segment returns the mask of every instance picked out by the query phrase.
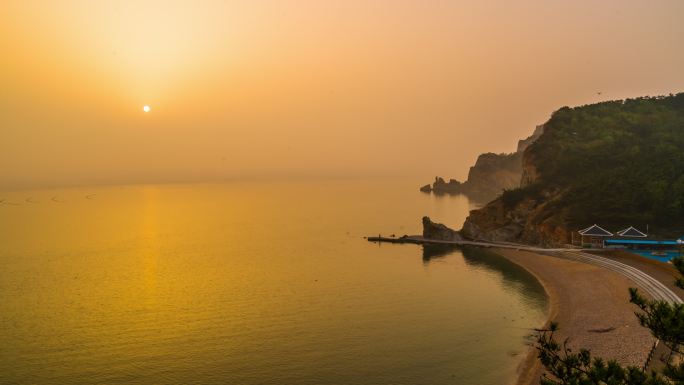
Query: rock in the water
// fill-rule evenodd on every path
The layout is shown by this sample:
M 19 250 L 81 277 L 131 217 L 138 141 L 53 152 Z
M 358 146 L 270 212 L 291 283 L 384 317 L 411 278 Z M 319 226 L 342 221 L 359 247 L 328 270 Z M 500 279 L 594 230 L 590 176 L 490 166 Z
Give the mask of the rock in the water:
M 450 241 L 458 241 L 463 240 L 459 232 L 449 228 L 443 224 L 439 223 L 432 222 L 429 217 L 426 216 L 422 218 L 423 228 L 423 237 L 427 239 Z
M 432 186 L 432 190 L 437 194 L 455 194 L 462 193 L 462 183 L 454 179 L 450 179 L 447 183 L 443 178 L 439 177 L 435 177 L 435 181 Z
M 432 188 L 430 184 L 426 184 L 420 188 L 420 191 L 423 192 L 430 193 L 432 190 Z

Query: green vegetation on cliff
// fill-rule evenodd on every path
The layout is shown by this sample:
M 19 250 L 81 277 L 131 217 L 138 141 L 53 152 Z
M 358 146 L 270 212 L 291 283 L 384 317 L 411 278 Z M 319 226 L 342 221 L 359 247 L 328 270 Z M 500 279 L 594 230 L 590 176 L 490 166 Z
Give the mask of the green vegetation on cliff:
M 540 190 L 561 192 L 545 209 L 549 215 L 560 215 L 563 223 L 574 228 L 597 222 L 607 226 L 650 225 L 660 229 L 684 227 L 684 93 L 662 97 L 648 97 L 606 102 L 573 108 L 564 107 L 554 113 L 545 126 L 545 132 L 525 153 L 526 161 L 533 163 L 537 174 L 528 186 L 504 193 L 503 200 L 507 207 L 528 197 L 538 199 Z
M 539 183 L 567 190 L 557 204 L 566 209 L 569 224 L 581 224 L 600 221 L 608 225 L 623 225 L 627 223 L 644 224 L 648 223 L 665 226 L 684 224 L 684 92 L 675 96 L 632 99 L 602 103 L 574 108 L 563 108 L 554 113 L 547 125 L 547 134 L 542 136 L 530 149 L 530 155 L 534 158 L 540 177 Z

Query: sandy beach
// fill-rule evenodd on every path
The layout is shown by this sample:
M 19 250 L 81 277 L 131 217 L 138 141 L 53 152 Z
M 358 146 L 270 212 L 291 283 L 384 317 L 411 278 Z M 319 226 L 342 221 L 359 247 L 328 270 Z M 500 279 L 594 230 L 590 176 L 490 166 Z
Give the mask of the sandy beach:
M 569 348 L 576 349 L 582 347 L 590 349 L 595 355 L 607 359 L 616 359 L 619 363 L 642 366 L 654 341 L 648 330 L 640 326 L 634 314 L 636 307 L 629 303 L 628 287 L 636 286 L 630 280 L 614 272 L 595 266 L 582 263 L 529 252 L 506 249 L 491 249 L 496 253 L 505 257 L 529 271 L 541 282 L 549 298 L 548 321 L 557 321 L 560 329 L 557 335 L 559 341 L 569 337 Z M 519 377 L 514 384 L 521 385 L 537 385 L 543 369 L 537 359 L 537 350 L 530 348 L 525 358 L 518 368 Z

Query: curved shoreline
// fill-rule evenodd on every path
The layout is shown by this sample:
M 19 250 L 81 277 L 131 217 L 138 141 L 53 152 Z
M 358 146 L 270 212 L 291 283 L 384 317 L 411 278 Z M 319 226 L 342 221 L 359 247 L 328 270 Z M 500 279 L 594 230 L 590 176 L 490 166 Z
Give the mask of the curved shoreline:
M 543 324 L 534 327 L 545 327 L 552 321 L 559 322 L 560 329 L 557 334 L 560 340 L 570 337 L 570 348 L 587 347 L 602 358 L 612 358 L 621 363 L 640 366 L 644 362 L 654 340 L 648 331 L 640 326 L 634 314 L 635 307 L 629 303 L 627 288 L 636 286 L 624 276 L 600 267 L 526 251 L 497 248 L 492 248 L 491 251 L 507 259 L 529 272 L 542 286 L 548 299 L 547 316 Z M 510 382 L 516 385 L 537 385 L 543 369 L 537 358 L 536 348 L 530 346 L 517 368 L 517 378 Z
M 547 308 L 545 309 L 546 321 L 537 327 L 541 328 L 546 328 L 550 323 L 558 317 L 560 305 L 559 305 L 558 294 L 555 287 L 541 275 L 518 261 L 513 260 L 497 250 L 491 251 L 519 266 L 532 275 L 541 285 L 547 298 Z M 516 369 L 517 379 L 511 382 L 512 385 L 528 385 L 537 384 L 543 368 L 537 357 L 537 349 L 533 346 L 529 346 L 522 361 L 518 365 Z

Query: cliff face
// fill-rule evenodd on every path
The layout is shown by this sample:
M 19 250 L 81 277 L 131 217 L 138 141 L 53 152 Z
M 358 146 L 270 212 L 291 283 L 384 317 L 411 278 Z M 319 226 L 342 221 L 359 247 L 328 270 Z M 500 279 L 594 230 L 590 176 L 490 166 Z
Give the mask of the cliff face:
M 504 190 L 519 187 L 523 170 L 522 163 L 524 150 L 537 139 L 543 133 L 543 126 L 537 126 L 533 134 L 529 137 L 518 142 L 518 148 L 515 153 L 505 154 L 486 153 L 479 156 L 469 171 L 467 180 L 463 182 L 453 179 L 446 182 L 442 177 L 436 177 L 432 186 L 427 185 L 420 188 L 422 192 L 432 192 L 438 194 L 465 194 L 470 198 L 482 202 L 487 202 L 495 198 Z
M 423 237 L 427 239 L 439 240 L 448 241 L 455 241 L 462 240 L 461 235 L 456 231 L 451 229 L 444 224 L 432 222 L 429 217 L 426 216 L 422 218 L 423 230 Z
M 504 190 L 518 187 L 519 185 L 522 172 L 522 153 L 518 152 L 510 154 L 497 154 L 491 153 L 481 154 L 478 158 L 474 166 L 470 168 L 467 181 L 465 183 L 468 195 L 481 198 L 488 201 L 494 198 Z
M 532 144 L 543 134 L 544 130 L 544 125 L 537 125 L 532 135 L 524 139 L 519 140 L 516 152 L 521 153 L 523 152 Z
M 570 231 L 567 225 L 556 216 L 549 215 L 549 206 L 554 206 L 561 195 L 555 188 L 539 189 L 537 184 L 540 180 L 540 176 L 533 151 L 526 151 L 534 141 L 528 139 L 519 141 L 520 156 L 521 160 L 518 184 L 507 189 L 519 188 L 509 193 L 498 197 L 480 209 L 471 211 L 464 224 L 461 233 L 466 237 L 472 239 L 499 242 L 515 242 L 541 245 L 546 246 L 559 246 L 569 243 Z M 524 191 L 535 190 L 529 194 L 520 193 L 520 196 L 509 196 L 516 191 Z M 542 126 L 538 126 L 534 133 L 541 135 L 543 131 Z
M 539 173 L 537 168 L 532 153 L 527 153 L 522 155 L 521 175 L 519 185 L 519 187 L 525 187 L 531 185 L 539 179 Z
M 519 188 L 508 190 L 480 209 L 471 211 L 461 232 L 464 236 L 475 239 L 558 246 L 569 243 L 572 231 L 597 223 L 612 232 L 631 226 L 644 227 L 650 225 L 651 233 L 657 236 L 680 236 L 684 229 L 684 154 L 684 93 L 665 97 L 643 98 L 606 102 L 573 108 L 564 107 L 554 113 L 549 121 L 544 124 L 544 133 L 532 144 L 524 144 Z
M 508 205 L 503 197 L 498 198 L 479 209 L 471 211 L 463 226 L 461 232 L 463 236 L 473 239 L 500 242 L 513 242 L 551 246 L 558 246 L 570 243 L 570 230 L 564 222 L 554 215 L 549 216 L 547 209 L 558 199 L 558 195 L 547 194 L 543 199 L 525 198 L 512 206 Z

